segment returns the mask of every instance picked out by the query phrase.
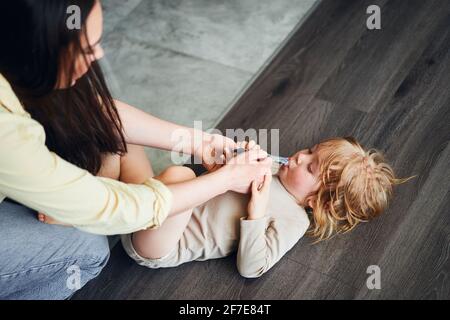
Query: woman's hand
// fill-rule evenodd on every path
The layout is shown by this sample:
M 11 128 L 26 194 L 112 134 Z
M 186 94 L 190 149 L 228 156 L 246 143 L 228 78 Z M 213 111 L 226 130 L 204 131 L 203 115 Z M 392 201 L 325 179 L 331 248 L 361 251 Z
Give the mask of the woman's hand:
M 210 173 L 216 171 L 222 167 L 231 159 L 236 156 L 232 151 L 239 149 L 246 150 L 257 149 L 257 150 L 261 149 L 259 145 L 254 141 L 252 140 L 248 142 L 244 141 L 237 143 L 230 139 L 226 137 L 219 135 L 212 135 L 212 137 L 203 147 L 203 151 L 202 160 L 203 165 Z
M 247 220 L 256 220 L 261 218 L 266 215 L 269 198 L 270 193 L 270 189 L 272 178 L 271 173 L 267 173 L 264 178 L 263 184 L 259 184 L 255 179 L 252 184 L 252 195 L 248 205 L 248 215 Z
M 214 197 L 231 190 L 242 193 L 249 193 L 252 181 L 260 179 L 264 179 L 264 175 L 269 172 L 272 164 L 272 159 L 267 157 L 267 153 L 261 150 L 251 150 L 233 158 L 224 166 L 215 172 L 201 176 L 185 182 L 167 185 L 173 196 L 172 206 L 169 215 L 172 216 L 202 204 Z
M 201 157 L 203 166 L 210 172 L 214 172 L 223 167 L 226 162 L 230 157 L 232 150 L 239 148 L 239 145 L 231 139 L 221 135 L 216 134 L 212 134 L 207 136 L 203 141 Z
M 229 185 L 229 190 L 241 193 L 250 193 L 251 185 L 253 181 L 261 181 L 264 179 L 264 175 L 270 171 L 272 163 L 272 159 L 268 157 L 266 152 L 258 148 L 254 148 L 230 159 L 224 167 L 220 169 L 226 175 Z

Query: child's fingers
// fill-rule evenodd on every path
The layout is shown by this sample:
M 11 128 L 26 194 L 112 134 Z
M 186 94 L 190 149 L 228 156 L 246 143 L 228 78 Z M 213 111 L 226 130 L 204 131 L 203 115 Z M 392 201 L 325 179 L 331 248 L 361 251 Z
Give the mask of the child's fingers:
M 226 163 L 226 157 L 223 153 L 219 158 L 217 163 L 215 164 L 218 165 L 222 165 Z
M 266 174 L 264 178 L 264 181 L 261 189 L 261 193 L 263 193 L 267 192 L 270 188 L 271 183 L 272 179 L 272 175 L 270 174 Z
M 272 175 L 271 174 L 267 174 L 263 177 L 262 181 L 256 181 L 258 180 L 253 181 L 252 186 L 252 192 L 258 193 L 258 195 L 261 195 L 267 193 L 270 188 L 271 183 L 272 179 Z M 256 188 L 256 190 L 253 189 Z
M 252 187 L 251 185 L 252 191 L 252 195 L 256 195 L 258 192 L 258 185 L 259 185 L 257 181 L 255 179 L 252 183 Z
M 226 162 L 232 158 L 233 157 L 233 153 L 229 148 L 225 148 L 224 153 L 224 158 L 225 162 Z

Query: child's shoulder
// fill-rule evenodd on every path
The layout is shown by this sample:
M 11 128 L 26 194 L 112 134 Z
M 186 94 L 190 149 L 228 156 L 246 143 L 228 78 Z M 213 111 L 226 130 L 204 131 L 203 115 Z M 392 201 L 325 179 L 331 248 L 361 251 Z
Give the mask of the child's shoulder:
M 274 174 L 271 187 L 271 195 L 270 195 L 268 211 L 269 215 L 274 218 L 282 218 L 287 221 L 291 221 L 293 223 L 309 226 L 310 221 L 307 213 L 304 207 L 298 204 L 296 200 L 283 186 L 279 180 L 278 176 Z

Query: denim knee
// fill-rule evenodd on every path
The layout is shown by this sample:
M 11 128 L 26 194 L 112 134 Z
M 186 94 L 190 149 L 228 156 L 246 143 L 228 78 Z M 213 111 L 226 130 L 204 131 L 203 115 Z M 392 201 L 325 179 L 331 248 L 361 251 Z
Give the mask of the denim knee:
M 97 244 L 88 252 L 82 253 L 78 256 L 68 256 L 60 260 L 50 261 L 46 261 L 39 265 L 34 265 L 26 267 L 19 271 L 0 275 L 0 299 L 30 299 L 57 300 L 66 299 L 72 296 L 76 291 L 80 289 L 88 282 L 98 276 L 107 263 L 109 258 L 109 247 L 106 240 L 103 244 Z
M 0 298 L 7 299 L 65 299 L 71 296 L 76 291 L 98 275 L 106 264 L 109 257 L 109 247 L 107 237 L 89 234 L 72 228 L 57 226 L 46 225 L 36 220 L 36 213 L 31 210 L 19 205 L 3 202 L 0 206 L 0 254 L 2 258 L 0 262 Z

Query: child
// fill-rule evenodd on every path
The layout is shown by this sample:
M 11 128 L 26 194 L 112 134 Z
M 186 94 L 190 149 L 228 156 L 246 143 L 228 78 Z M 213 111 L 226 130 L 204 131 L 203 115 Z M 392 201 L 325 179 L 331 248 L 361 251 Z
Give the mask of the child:
M 122 236 L 122 243 L 128 255 L 141 265 L 151 268 L 161 268 L 174 267 L 190 261 L 199 261 L 224 257 L 237 250 L 237 267 L 242 276 L 252 278 L 261 276 L 283 257 L 306 232 L 320 241 L 329 238 L 334 234 L 350 231 L 359 223 L 367 221 L 377 216 L 387 207 L 393 185 L 399 183 L 389 165 L 385 163 L 380 153 L 373 150 L 365 151 L 353 138 L 334 138 L 322 142 L 310 149 L 300 151 L 288 159 L 289 163 L 281 167 L 275 175 L 268 174 L 260 187 L 257 182 L 253 182 L 251 196 L 228 192 L 217 197 L 192 210 L 168 218 L 159 229 L 150 229 Z M 186 167 L 171 167 L 157 178 L 167 185 L 195 178 L 194 173 Z

